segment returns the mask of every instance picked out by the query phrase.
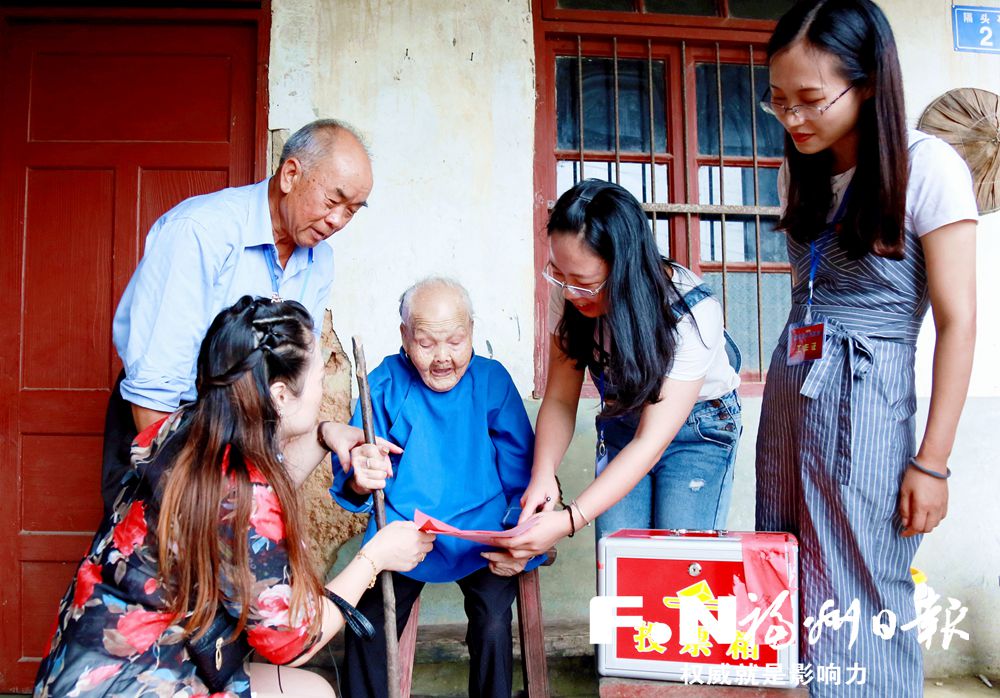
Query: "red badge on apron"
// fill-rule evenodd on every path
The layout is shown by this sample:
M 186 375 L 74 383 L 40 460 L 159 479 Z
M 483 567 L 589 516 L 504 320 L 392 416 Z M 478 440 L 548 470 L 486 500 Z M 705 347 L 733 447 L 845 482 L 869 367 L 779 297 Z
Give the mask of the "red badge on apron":
M 822 359 L 825 351 L 825 321 L 813 322 L 812 309 L 814 294 L 814 287 L 820 260 L 820 254 L 815 239 L 810 244 L 810 267 L 808 283 L 808 294 L 804 322 L 789 324 L 787 341 L 788 351 L 786 359 L 789 366 L 800 364 L 804 362 Z M 848 192 L 845 193 L 832 222 L 824 232 L 822 237 L 839 229 L 839 221 L 842 217 L 846 206 Z
M 794 365 L 823 358 L 825 346 L 824 340 L 825 330 L 825 323 L 819 322 L 810 324 L 794 324 L 789 327 L 788 338 L 788 348 L 787 365 Z

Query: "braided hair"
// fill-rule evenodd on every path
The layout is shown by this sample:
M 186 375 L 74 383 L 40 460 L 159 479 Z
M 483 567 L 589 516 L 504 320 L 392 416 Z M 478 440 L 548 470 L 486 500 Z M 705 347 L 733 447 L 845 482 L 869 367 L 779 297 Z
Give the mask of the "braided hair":
M 271 383 L 282 381 L 297 395 L 308 368 L 315 340 L 309 313 L 299 302 L 243 297 L 216 316 L 202 343 L 197 362 L 197 401 L 183 408 L 182 424 L 170 438 L 181 445 L 179 449 L 162 449 L 171 458 L 163 491 L 158 525 L 160 570 L 170 609 L 180 615 L 191 614 L 184 628 L 198 638 L 212 621 L 220 602 L 220 567 L 226 565 L 226 577 L 233 581 L 241 612 L 236 633 L 245 627 L 253 580 L 250 573 L 246 533 L 253 505 L 251 467 L 273 488 L 280 506 L 292 583 L 291 619 L 320 607 L 321 584 L 306 555 L 295 487 L 281 462 L 278 434 L 279 415 L 270 392 Z M 220 541 L 219 524 L 221 506 L 232 507 L 231 530 L 235 532 L 232 541 Z M 319 614 L 312 613 L 310 631 L 319 631 Z

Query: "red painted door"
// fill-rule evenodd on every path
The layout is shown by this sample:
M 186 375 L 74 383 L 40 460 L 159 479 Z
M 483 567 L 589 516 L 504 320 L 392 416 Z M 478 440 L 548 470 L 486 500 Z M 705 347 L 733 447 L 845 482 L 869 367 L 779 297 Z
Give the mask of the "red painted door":
M 257 105 L 260 14 L 167 15 L 120 10 L 85 16 L 0 15 L 0 314 L 0 654 L 0 690 L 29 690 L 53 626 L 57 605 L 101 517 L 99 482 L 104 409 L 120 365 L 111 341 L 111 322 L 116 305 L 140 256 L 145 232 L 160 214 L 185 197 L 255 180 L 263 150 Z

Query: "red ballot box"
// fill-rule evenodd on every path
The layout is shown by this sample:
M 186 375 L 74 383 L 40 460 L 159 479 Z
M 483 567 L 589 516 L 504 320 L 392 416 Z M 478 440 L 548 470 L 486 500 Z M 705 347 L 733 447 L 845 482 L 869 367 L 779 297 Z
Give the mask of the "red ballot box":
M 694 684 L 794 687 L 798 682 L 798 550 L 796 538 L 785 533 L 701 532 L 626 529 L 601 539 L 598 548 L 598 594 L 591 607 L 591 642 L 609 641 L 597 646 L 598 668 L 600 675 L 678 681 Z

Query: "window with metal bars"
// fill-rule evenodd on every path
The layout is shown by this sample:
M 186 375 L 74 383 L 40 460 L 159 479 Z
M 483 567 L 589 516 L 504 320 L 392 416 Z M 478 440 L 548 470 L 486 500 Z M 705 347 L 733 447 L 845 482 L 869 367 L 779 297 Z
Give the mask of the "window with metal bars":
M 643 14 L 652 16 L 661 15 L 676 15 L 754 19 L 776 19 L 794 4 L 794 0 L 556 0 L 555 5 L 558 9 L 624 12 Z
M 757 20 L 733 22 L 744 2 L 678 2 L 639 0 L 536 0 L 538 71 L 536 185 L 548 205 L 584 176 L 619 182 L 643 203 L 660 250 L 701 275 L 723 302 L 727 326 L 744 351 L 743 381 L 759 386 L 789 308 L 790 275 L 783 234 L 774 229 L 779 214 L 776 186 L 783 146 L 781 125 L 760 110 L 757 102 L 768 86 L 763 49 L 774 23 Z M 682 18 L 636 27 L 626 13 L 679 12 L 684 8 L 713 17 Z M 792 3 L 769 1 L 756 17 L 775 17 Z M 541 319 L 537 366 L 544 366 L 548 332 Z M 541 263 L 548 256 L 544 237 L 539 236 L 535 259 Z M 607 21 L 618 14 L 626 18 L 619 24 Z M 536 375 L 540 393 L 545 376 Z M 587 18 L 599 14 L 599 23 Z

